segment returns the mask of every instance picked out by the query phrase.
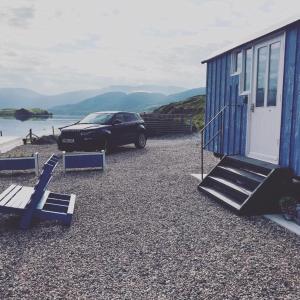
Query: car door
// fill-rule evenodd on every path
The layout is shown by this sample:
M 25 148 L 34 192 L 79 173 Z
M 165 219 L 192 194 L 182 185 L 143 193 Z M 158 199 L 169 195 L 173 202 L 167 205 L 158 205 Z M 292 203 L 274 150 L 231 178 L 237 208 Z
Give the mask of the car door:
M 135 115 L 132 113 L 124 113 L 124 116 L 126 124 L 127 131 L 126 138 L 126 143 L 131 143 L 135 142 L 137 133 L 137 121 Z
M 126 139 L 127 129 L 126 131 L 127 126 L 125 121 L 124 114 L 122 113 L 117 113 L 114 117 L 112 121 L 112 138 L 111 138 L 114 145 L 121 145 L 126 143 Z

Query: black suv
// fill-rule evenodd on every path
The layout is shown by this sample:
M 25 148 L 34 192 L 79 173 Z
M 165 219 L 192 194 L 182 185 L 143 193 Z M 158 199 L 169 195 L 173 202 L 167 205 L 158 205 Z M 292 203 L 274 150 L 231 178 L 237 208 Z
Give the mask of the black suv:
M 88 115 L 80 121 L 72 125 L 61 128 L 60 127 L 61 133 L 58 139 L 58 146 L 59 150 L 70 151 L 79 151 L 108 150 L 112 148 L 112 147 L 134 143 L 137 148 L 144 148 L 147 140 L 145 124 L 139 114 L 126 112 L 96 112 Z

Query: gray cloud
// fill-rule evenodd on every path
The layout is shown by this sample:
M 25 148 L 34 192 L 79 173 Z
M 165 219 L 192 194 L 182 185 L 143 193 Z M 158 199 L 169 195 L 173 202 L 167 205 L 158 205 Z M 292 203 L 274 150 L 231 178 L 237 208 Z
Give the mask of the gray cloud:
M 95 35 L 93 34 L 80 39 L 74 40 L 70 42 L 60 43 L 53 47 L 49 48 L 50 51 L 65 53 L 83 50 L 88 49 L 92 49 L 96 48 L 98 43 L 101 39 L 99 35 Z
M 33 6 L 29 7 L 24 7 L 14 8 L 10 10 L 9 15 L 9 23 L 14 26 L 21 27 L 27 27 L 30 23 L 32 19 L 33 19 L 35 14 L 35 10 Z

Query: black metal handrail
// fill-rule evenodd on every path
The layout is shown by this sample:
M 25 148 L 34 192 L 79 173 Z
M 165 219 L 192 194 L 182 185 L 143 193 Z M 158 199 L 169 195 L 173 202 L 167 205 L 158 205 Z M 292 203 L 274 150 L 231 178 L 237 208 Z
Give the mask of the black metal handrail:
M 225 105 L 208 123 L 204 126 L 200 132 L 201 138 L 201 179 L 203 182 L 204 172 L 204 157 L 203 159 L 204 148 L 208 146 L 215 138 L 221 134 L 220 140 L 222 144 L 223 142 L 223 117 L 225 110 L 228 106 L 229 105 Z M 204 135 L 205 131 L 212 122 L 213 122 L 220 117 L 221 119 L 220 124 L 221 126 L 214 136 L 207 141 L 204 146 Z
M 203 152 L 206 147 L 213 141 L 214 141 L 216 137 L 220 136 L 220 145 L 219 150 L 220 148 L 220 153 L 224 153 L 224 142 L 223 138 L 224 130 L 224 115 L 225 111 L 227 108 L 232 106 L 237 107 L 241 107 L 244 105 L 240 104 L 235 104 L 233 105 L 227 104 L 206 124 L 205 125 L 200 132 L 201 136 L 201 179 L 203 182 L 204 172 L 204 163 Z M 204 144 L 204 135 L 205 131 L 208 127 L 209 126 L 218 119 L 218 121 L 220 117 L 219 127 L 220 127 L 214 135 Z

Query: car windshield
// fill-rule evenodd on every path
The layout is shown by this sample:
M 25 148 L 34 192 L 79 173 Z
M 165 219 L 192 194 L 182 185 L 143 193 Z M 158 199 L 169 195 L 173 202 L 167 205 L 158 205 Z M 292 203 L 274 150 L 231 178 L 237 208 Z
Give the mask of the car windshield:
M 108 113 L 93 113 L 88 115 L 79 122 L 79 124 L 99 124 L 104 125 L 109 124 L 109 122 L 111 119 L 113 115 L 114 114 Z

